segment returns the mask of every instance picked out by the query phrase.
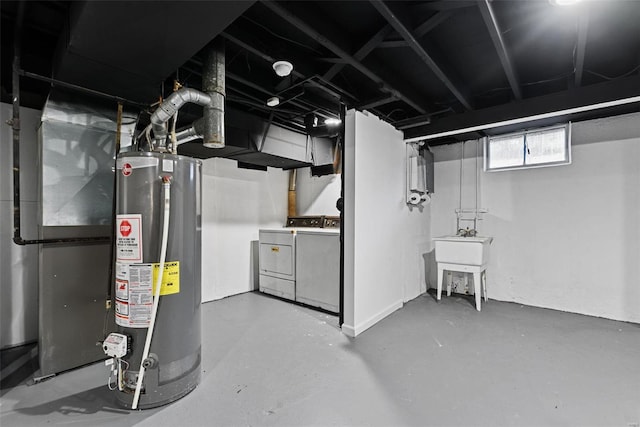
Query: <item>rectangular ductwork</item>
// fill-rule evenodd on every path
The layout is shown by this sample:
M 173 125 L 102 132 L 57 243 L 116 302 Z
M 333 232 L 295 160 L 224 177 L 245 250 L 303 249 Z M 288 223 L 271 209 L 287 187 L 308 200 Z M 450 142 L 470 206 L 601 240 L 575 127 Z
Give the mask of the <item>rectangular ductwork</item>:
M 221 149 L 211 149 L 203 146 L 201 140 L 196 140 L 184 143 L 178 146 L 178 153 L 204 159 L 214 157 L 230 158 L 239 162 L 264 167 L 272 167 L 288 169 L 313 166 L 332 161 L 331 153 L 333 148 L 333 141 L 328 138 L 314 138 L 307 135 L 289 130 L 247 113 L 228 108 L 225 113 L 225 147 Z M 194 126 L 198 127 L 199 121 Z

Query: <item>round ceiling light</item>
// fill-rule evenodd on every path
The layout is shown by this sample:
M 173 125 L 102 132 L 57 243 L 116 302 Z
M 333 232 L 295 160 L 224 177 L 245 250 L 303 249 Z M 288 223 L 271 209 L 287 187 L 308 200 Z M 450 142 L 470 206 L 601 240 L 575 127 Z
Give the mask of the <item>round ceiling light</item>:
M 266 103 L 267 106 L 272 107 L 279 105 L 280 101 L 278 97 L 276 96 L 269 98 Z
M 293 69 L 293 65 L 288 61 L 277 61 L 273 63 L 273 68 L 277 75 L 281 77 L 283 77 L 287 76 L 291 73 Z

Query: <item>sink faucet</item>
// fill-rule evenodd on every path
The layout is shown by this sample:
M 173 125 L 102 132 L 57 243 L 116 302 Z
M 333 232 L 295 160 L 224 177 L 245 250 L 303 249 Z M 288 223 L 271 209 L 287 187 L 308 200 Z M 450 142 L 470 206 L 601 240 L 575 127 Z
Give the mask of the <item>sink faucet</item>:
M 457 233 L 458 236 L 465 237 L 474 237 L 477 235 L 477 231 L 474 229 L 469 229 L 469 227 L 465 228 L 467 229 L 459 229 Z

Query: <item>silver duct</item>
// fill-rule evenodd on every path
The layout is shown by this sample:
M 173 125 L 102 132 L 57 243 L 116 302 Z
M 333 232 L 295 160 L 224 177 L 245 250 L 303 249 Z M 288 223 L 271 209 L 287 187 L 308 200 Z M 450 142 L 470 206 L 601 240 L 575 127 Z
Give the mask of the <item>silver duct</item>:
M 225 61 L 224 40 L 220 36 L 210 44 L 206 53 L 204 65 L 202 87 L 211 99 L 211 103 L 204 107 L 204 113 L 203 146 L 210 148 L 223 148 L 225 145 L 224 119 L 225 99 Z
M 192 123 L 192 125 L 186 128 L 184 128 L 176 132 L 177 145 L 188 142 L 193 140 L 202 138 L 204 131 L 204 118 L 200 118 Z
M 168 132 L 167 127 L 167 123 L 185 103 L 194 103 L 205 107 L 205 112 L 207 107 L 213 100 L 208 94 L 189 88 L 182 88 L 168 96 L 164 101 L 154 112 L 150 118 L 156 146 L 164 146 Z
M 198 138 L 203 138 L 203 146 L 210 148 L 225 148 L 224 134 L 225 86 L 225 63 L 224 42 L 221 37 L 211 42 L 207 51 L 204 65 L 202 85 L 204 93 L 193 89 L 183 88 L 171 94 L 153 114 L 151 118 L 152 127 L 154 135 L 155 145 L 163 146 L 168 133 L 166 122 L 185 104 L 189 102 L 204 106 L 204 113 L 203 118 L 194 121 L 192 125 L 177 132 L 176 136 L 177 144 L 185 143 Z

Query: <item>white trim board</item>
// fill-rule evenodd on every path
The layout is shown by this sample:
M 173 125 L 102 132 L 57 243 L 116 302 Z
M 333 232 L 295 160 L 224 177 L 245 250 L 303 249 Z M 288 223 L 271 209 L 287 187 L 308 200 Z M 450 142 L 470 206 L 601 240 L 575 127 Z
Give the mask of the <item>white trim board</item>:
M 353 338 L 360 334 L 378 322 L 397 310 L 403 307 L 403 300 L 398 300 L 392 304 L 357 325 L 353 326 L 345 324 L 342 325 L 342 332 L 346 335 Z

